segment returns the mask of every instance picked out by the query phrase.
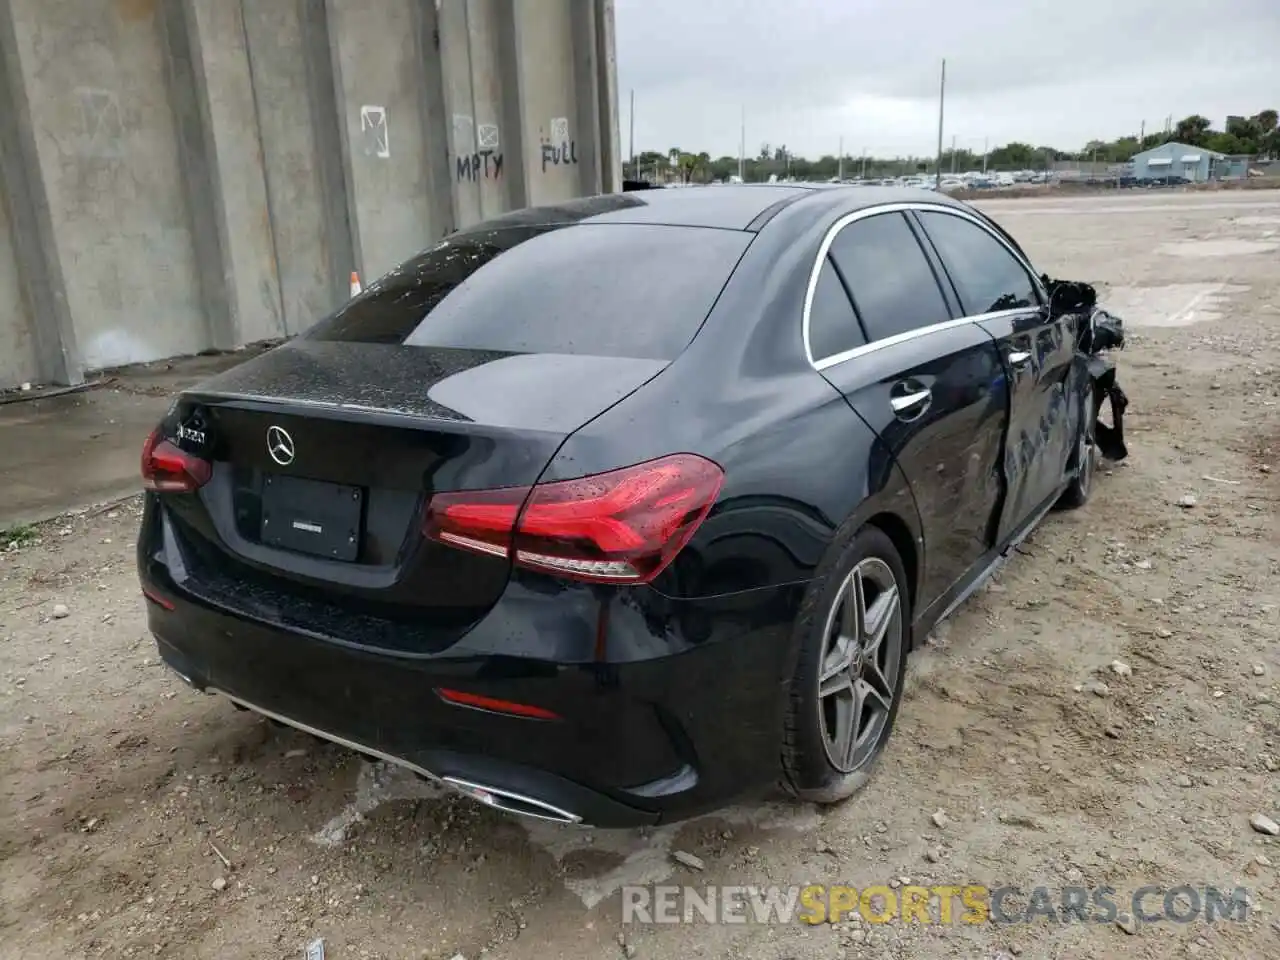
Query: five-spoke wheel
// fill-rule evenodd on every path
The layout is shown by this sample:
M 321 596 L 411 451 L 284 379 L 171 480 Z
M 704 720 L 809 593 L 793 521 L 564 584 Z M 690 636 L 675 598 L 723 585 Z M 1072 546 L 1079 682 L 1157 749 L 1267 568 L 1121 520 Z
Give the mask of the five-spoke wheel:
M 820 577 L 813 582 L 797 627 L 800 654 L 791 691 L 783 754 L 784 784 L 800 797 L 820 803 L 837 803 L 858 790 L 868 779 L 872 767 L 886 745 L 901 698 L 910 636 L 907 599 L 908 583 L 900 554 L 887 534 L 873 525 L 849 534 L 835 547 Z
M 830 763 L 841 772 L 850 772 L 864 764 L 877 744 L 895 700 L 899 660 L 902 655 L 902 630 L 898 587 L 891 568 L 880 558 L 869 557 L 859 562 L 844 579 L 827 617 L 825 633 L 827 640 L 819 683 L 824 742 Z

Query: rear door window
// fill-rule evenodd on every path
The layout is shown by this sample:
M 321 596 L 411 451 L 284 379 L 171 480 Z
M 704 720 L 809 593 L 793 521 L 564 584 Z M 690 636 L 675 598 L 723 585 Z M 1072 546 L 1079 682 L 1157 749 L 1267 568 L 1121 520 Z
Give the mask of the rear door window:
M 854 222 L 840 231 L 831 245 L 830 255 L 847 285 L 858 314 L 870 339 L 876 341 L 952 319 L 948 306 L 924 252 L 904 216 L 895 212 L 874 215 Z
M 1035 282 L 1021 262 L 990 232 L 962 217 L 943 213 L 919 212 L 919 217 L 959 295 L 965 314 L 972 316 L 999 311 L 1037 306 L 1040 302 Z
M 812 359 L 816 362 L 862 345 L 867 342 L 845 288 L 829 257 L 824 259 L 810 306 L 809 323 L 809 340 Z
M 753 236 L 742 231 L 635 224 L 583 224 L 567 226 L 538 224 L 472 231 L 452 237 L 402 266 L 306 335 L 311 338 L 511 352 L 537 352 L 673 360 L 694 337 Z

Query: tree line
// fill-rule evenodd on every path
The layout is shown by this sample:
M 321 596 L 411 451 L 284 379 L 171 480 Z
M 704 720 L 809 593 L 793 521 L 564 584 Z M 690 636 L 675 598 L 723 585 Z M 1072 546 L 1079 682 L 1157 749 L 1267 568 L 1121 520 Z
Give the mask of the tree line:
M 1253 116 L 1229 116 L 1224 130 L 1214 130 L 1210 120 L 1197 114 L 1167 125 L 1165 130 L 1106 141 L 1091 141 L 1080 151 L 1065 151 L 1050 146 L 1011 142 L 993 148 L 986 154 L 962 148 L 942 152 L 941 172 L 1047 170 L 1056 162 L 1072 160 L 1112 164 L 1127 162 L 1135 154 L 1172 141 L 1227 154 L 1280 157 L 1280 129 L 1276 109 L 1266 109 Z M 846 154 L 843 161 L 833 153 L 813 159 L 793 154 L 786 146 L 764 143 L 754 157 L 745 157 L 741 165 L 744 179 L 749 182 L 766 181 L 772 175 L 802 179 L 829 179 L 837 176 L 883 178 L 936 173 L 936 158 L 902 157 L 867 157 Z M 672 148 L 665 152 L 643 151 L 625 165 L 625 176 L 646 179 L 678 179 L 688 182 L 724 180 L 739 173 L 739 157 L 727 156 L 712 158 L 708 153 Z

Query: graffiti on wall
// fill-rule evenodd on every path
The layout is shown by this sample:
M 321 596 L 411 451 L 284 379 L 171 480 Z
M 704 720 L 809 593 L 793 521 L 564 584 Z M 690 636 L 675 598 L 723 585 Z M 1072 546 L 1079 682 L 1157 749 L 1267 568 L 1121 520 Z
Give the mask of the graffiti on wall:
M 500 179 L 503 175 L 504 159 L 498 125 L 489 123 L 476 123 L 470 115 L 455 114 L 453 118 L 454 148 L 454 175 L 459 182 L 473 183 Z M 568 118 L 553 118 L 537 149 L 542 172 L 555 167 L 578 165 L 577 141 L 572 138 Z
M 80 149 L 83 155 L 101 157 L 121 156 L 122 152 L 123 122 L 118 97 L 114 91 L 87 87 L 78 87 L 75 92 L 79 100 L 81 125 L 80 140 Z
M 484 149 L 469 155 L 460 155 L 456 157 L 455 172 L 458 180 L 472 182 L 484 180 L 496 180 L 501 176 L 503 167 L 503 154 L 491 149 Z
M 550 136 L 544 138 L 540 146 L 541 166 L 543 172 L 552 167 L 578 164 L 576 141 L 570 137 L 569 122 L 567 118 L 553 118 L 550 123 Z
M 471 116 L 458 114 L 453 117 L 455 148 L 455 175 L 458 181 L 475 182 L 497 180 L 502 176 L 504 157 L 501 149 L 499 128 L 496 124 L 486 123 L 476 124 Z
M 387 120 L 387 112 L 385 107 L 374 105 L 361 106 L 361 130 L 364 141 L 364 154 L 382 159 L 390 158 L 389 135 Z

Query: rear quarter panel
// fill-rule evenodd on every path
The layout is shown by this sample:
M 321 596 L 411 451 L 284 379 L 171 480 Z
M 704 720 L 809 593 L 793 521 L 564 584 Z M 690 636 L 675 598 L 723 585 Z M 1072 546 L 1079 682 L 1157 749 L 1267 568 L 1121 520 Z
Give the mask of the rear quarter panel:
M 800 320 L 807 279 L 825 224 L 809 215 L 768 226 L 750 246 L 694 342 L 668 368 L 630 396 L 572 434 L 548 467 L 543 480 L 567 479 L 679 452 L 695 452 L 716 461 L 725 470 L 725 482 L 715 508 L 672 566 L 652 586 L 662 594 L 682 598 L 711 597 L 809 582 L 840 529 L 882 513 L 892 513 L 918 543 L 919 523 L 908 485 L 885 447 L 842 397 L 805 359 Z

